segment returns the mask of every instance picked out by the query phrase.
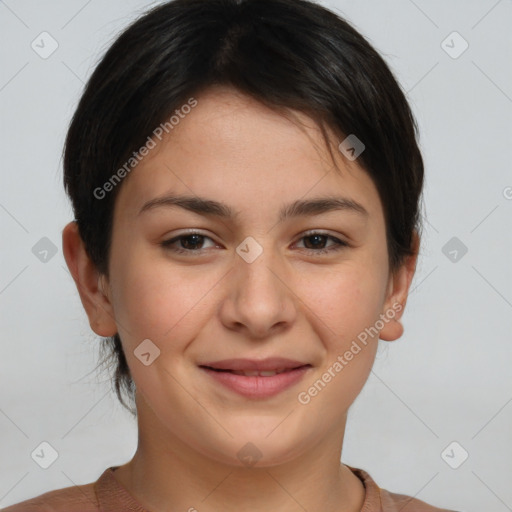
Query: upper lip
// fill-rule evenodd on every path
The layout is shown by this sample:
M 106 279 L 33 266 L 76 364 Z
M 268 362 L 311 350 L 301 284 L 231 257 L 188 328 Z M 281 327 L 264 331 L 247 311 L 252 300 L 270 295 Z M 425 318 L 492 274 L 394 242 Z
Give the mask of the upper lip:
M 300 361 L 279 357 L 273 357 L 259 360 L 242 358 L 234 359 L 228 359 L 211 362 L 201 363 L 199 366 L 212 368 L 222 370 L 247 371 L 267 371 L 285 369 L 293 369 L 304 366 L 310 366 L 309 364 Z

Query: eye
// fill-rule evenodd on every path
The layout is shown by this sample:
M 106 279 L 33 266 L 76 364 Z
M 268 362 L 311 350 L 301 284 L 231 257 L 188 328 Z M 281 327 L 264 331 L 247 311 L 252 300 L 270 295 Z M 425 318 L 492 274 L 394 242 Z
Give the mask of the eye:
M 199 233 L 193 232 L 181 235 L 168 240 L 163 241 L 160 245 L 166 249 L 170 250 L 176 253 L 184 253 L 188 254 L 195 253 L 199 253 L 205 250 L 201 247 L 197 247 L 203 245 L 206 239 L 213 241 L 211 238 Z M 181 245 L 181 247 L 175 246 L 178 241 Z
M 216 246 L 211 238 L 198 232 L 190 232 L 162 242 L 160 245 L 167 250 L 181 254 L 193 255 L 202 253 L 205 249 L 203 246 L 206 240 L 213 242 L 213 247 Z M 298 240 L 306 240 L 306 245 L 305 250 L 314 254 L 324 254 L 337 251 L 349 246 L 349 244 L 333 236 L 322 232 L 314 231 L 310 231 Z M 330 246 L 324 247 L 329 239 L 332 243 Z
M 313 253 L 318 254 L 323 254 L 338 251 L 344 248 L 349 246 L 349 244 L 331 235 L 324 233 L 316 231 L 312 231 L 305 234 L 300 240 L 310 240 L 307 244 L 306 250 Z M 333 241 L 333 245 L 326 248 L 324 247 L 327 240 Z

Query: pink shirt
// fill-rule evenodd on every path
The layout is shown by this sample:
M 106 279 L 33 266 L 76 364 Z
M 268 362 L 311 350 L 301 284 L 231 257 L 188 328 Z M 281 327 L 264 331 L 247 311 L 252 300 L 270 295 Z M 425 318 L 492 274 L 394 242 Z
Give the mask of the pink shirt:
M 115 476 L 115 470 L 119 466 L 114 466 L 106 469 L 97 481 L 89 484 L 69 487 L 48 492 L 39 496 L 5 508 L 0 512 L 144 512 L 148 512 L 118 481 Z M 360 469 L 347 466 L 363 482 L 365 489 L 365 498 L 361 512 L 456 512 L 434 507 L 414 498 L 380 489 L 368 473 Z

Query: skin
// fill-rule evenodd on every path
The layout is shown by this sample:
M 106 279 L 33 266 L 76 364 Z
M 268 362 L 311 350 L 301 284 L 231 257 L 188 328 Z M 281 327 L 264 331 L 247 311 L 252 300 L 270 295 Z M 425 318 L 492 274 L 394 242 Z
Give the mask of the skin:
M 73 221 L 63 229 L 63 251 L 94 332 L 103 337 L 119 333 L 136 388 L 139 436 L 136 455 L 114 475 L 142 505 L 153 511 L 186 510 L 205 512 L 239 510 L 292 512 L 310 510 L 357 512 L 365 499 L 361 481 L 340 461 L 347 413 L 370 374 L 378 344 L 377 335 L 306 405 L 297 402 L 298 392 L 305 391 L 351 346 L 351 342 L 397 302 L 404 307 L 416 265 L 417 251 L 394 273 L 390 273 L 382 204 L 372 180 L 357 163 L 346 160 L 336 148 L 341 140 L 332 134 L 336 168 L 315 123 L 300 113 L 301 126 L 233 90 L 216 88 L 200 95 L 197 105 L 123 181 L 115 206 L 109 279 L 99 274 L 87 255 Z M 248 399 L 221 386 L 196 366 L 200 363 L 234 357 L 261 359 L 275 355 L 297 359 L 312 366 L 301 382 L 269 399 Z M 240 214 L 233 219 L 207 217 L 175 206 L 154 208 L 139 214 L 144 202 L 170 192 L 204 197 L 225 203 Z M 346 209 L 276 222 L 281 206 L 299 199 L 335 196 L 347 197 L 365 206 L 367 217 Z M 181 255 L 159 245 L 191 228 L 210 238 L 173 244 L 190 252 Z M 235 252 L 238 245 L 251 235 L 264 251 L 250 264 Z M 160 348 L 160 356 L 146 367 L 133 352 L 147 338 Z M 380 330 L 380 338 L 389 342 L 402 336 L 401 311 Z M 236 454 L 249 441 L 262 453 L 258 463 L 250 468 Z M 306 230 L 320 230 L 350 245 L 324 255 L 317 250 L 337 246 L 331 238 L 303 238 Z

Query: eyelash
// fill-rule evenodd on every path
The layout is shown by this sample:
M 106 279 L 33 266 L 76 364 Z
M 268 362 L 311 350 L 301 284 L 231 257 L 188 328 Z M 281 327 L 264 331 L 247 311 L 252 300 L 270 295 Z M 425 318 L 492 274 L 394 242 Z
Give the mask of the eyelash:
M 309 238 L 315 236 L 322 236 L 335 242 L 335 245 L 329 248 L 319 249 L 304 249 L 307 251 L 316 255 L 321 254 L 325 254 L 335 252 L 349 246 L 349 244 L 331 235 L 317 231 L 311 231 L 303 235 L 299 240 L 299 241 L 305 238 Z M 205 239 L 211 239 L 211 238 L 198 232 L 190 232 L 162 242 L 160 245 L 165 249 L 180 254 L 185 254 L 192 255 L 192 253 L 201 254 L 202 249 L 195 250 L 172 247 L 173 244 L 183 239 L 185 239 L 194 235 L 198 235 Z

